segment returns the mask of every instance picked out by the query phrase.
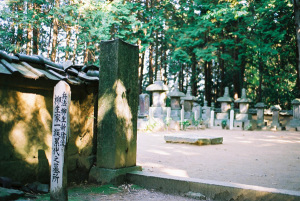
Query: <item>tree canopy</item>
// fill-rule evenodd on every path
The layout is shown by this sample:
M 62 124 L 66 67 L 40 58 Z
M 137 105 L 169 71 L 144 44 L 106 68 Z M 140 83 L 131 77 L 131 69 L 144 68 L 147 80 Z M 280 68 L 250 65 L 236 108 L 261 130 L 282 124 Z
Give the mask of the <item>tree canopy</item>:
M 172 83 L 178 79 L 181 90 L 186 91 L 187 86 L 191 85 L 193 95 L 197 96 L 202 103 L 204 98 L 210 103 L 215 102 L 217 98 L 223 95 L 225 86 L 230 87 L 230 95 L 240 97 L 242 88 L 246 88 L 248 97 L 252 98 L 255 102 L 264 102 L 269 106 L 273 104 L 279 104 L 286 109 L 290 109 L 292 100 L 299 95 L 299 56 L 296 31 L 299 20 L 299 6 L 289 0 L 196 0 L 115 0 L 111 1 L 97 0 L 80 1 L 76 0 L 16 0 L 0 2 L 0 49 L 12 53 L 41 54 L 57 62 L 71 60 L 75 63 L 95 64 L 99 65 L 98 57 L 101 53 L 99 49 L 100 41 L 118 38 L 140 46 L 140 62 L 139 69 L 140 93 L 145 92 L 145 88 L 155 80 L 155 76 L 158 70 L 163 70 L 165 83 Z

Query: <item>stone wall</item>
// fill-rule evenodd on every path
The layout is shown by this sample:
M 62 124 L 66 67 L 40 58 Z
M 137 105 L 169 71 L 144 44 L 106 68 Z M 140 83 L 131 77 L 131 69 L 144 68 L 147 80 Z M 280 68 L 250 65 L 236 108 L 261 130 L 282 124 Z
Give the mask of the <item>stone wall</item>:
M 51 129 L 52 125 L 52 103 L 53 89 L 49 88 L 48 90 L 23 88 L 19 88 L 7 86 L 0 86 L 0 171 L 0 176 L 5 176 L 24 183 L 38 181 L 45 183 L 49 183 L 50 177 L 50 172 L 52 137 Z M 94 89 L 85 90 L 78 87 L 73 89 L 71 85 L 71 95 L 72 99 L 70 109 L 70 137 L 68 147 L 68 182 L 80 182 L 88 179 L 88 173 L 94 161 L 94 154 L 95 152 L 93 134 L 95 129 L 94 126 L 94 109 L 96 93 Z

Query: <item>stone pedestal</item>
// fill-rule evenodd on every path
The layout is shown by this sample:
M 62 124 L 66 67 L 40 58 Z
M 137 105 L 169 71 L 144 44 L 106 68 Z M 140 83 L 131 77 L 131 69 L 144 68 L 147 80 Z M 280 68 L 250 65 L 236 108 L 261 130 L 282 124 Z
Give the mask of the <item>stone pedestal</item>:
M 100 65 L 99 86 L 98 98 L 97 133 L 97 161 L 96 166 L 91 169 L 89 176 L 90 181 L 101 183 L 108 183 L 117 179 L 129 171 L 140 169 L 140 167 L 136 167 L 136 157 L 137 127 L 138 91 L 138 67 L 139 63 L 138 56 L 139 53 L 138 46 L 130 45 L 118 39 L 117 40 L 101 42 L 100 47 L 101 52 L 100 57 Z M 108 180 L 102 175 L 110 175 Z

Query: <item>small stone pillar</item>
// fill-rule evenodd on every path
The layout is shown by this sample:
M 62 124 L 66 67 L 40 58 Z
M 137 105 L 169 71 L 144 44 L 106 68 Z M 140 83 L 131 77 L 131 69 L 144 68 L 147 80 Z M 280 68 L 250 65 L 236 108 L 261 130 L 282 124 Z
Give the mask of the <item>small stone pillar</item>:
M 140 118 L 144 118 L 148 116 L 149 115 L 150 99 L 148 94 L 140 94 L 139 97 L 139 108 L 140 108 L 138 117 Z
M 265 104 L 262 102 L 260 102 L 256 104 L 255 107 L 256 109 L 257 107 L 257 127 L 259 128 L 263 128 L 265 126 L 264 119 L 264 112 Z
M 230 118 L 229 129 L 232 130 L 233 130 L 233 127 L 234 123 L 233 125 L 234 121 L 234 103 L 231 103 Z
M 138 79 L 139 51 L 138 46 L 131 45 L 119 39 L 110 41 L 102 41 L 100 44 L 100 70 L 99 79 L 98 102 L 97 127 L 97 145 L 96 166 L 92 168 L 89 174 L 89 181 L 104 184 L 114 182 L 123 182 L 126 173 L 131 171 L 140 170 L 142 169 L 136 165 L 137 131 L 137 117 L 139 100 Z
M 297 131 L 300 131 L 300 99 L 295 99 L 292 101 L 293 109 L 293 118 L 289 123 L 288 128 L 296 128 Z
M 281 130 L 280 124 L 279 121 L 279 113 L 281 109 L 282 108 L 278 105 L 273 105 L 275 106 L 271 106 L 271 108 L 270 108 L 272 112 L 273 112 L 272 117 L 271 129 L 274 130 Z
M 156 81 L 152 84 L 147 87 L 146 90 L 152 93 L 152 106 L 154 114 L 154 117 L 161 118 L 163 117 L 163 109 L 165 108 L 166 104 L 166 100 L 167 96 L 166 95 L 166 91 L 168 91 L 168 87 L 165 85 L 161 79 L 161 74 L 160 69 L 157 73 Z
M 226 87 L 225 88 L 224 96 L 217 99 L 217 101 L 221 103 L 221 113 L 217 113 L 215 122 L 215 126 L 222 126 L 221 124 L 223 120 L 227 120 L 228 122 L 229 116 L 228 112 L 229 112 L 231 106 L 230 104 L 233 100 L 229 95 L 229 89 L 230 88 Z
M 171 101 L 171 118 L 176 121 L 179 120 L 180 120 L 180 109 L 181 111 L 180 102 L 180 98 L 185 96 L 185 94 L 179 91 L 178 81 L 176 81 L 174 87 L 174 89 L 170 92 L 169 92 L 168 96 L 170 97 Z
M 191 86 L 188 86 L 186 95 L 185 96 L 180 98 L 180 99 L 184 101 L 184 105 L 185 117 L 183 118 L 187 119 L 191 119 L 192 117 L 192 113 L 193 103 L 196 99 L 193 95 L 192 97 L 191 90 Z

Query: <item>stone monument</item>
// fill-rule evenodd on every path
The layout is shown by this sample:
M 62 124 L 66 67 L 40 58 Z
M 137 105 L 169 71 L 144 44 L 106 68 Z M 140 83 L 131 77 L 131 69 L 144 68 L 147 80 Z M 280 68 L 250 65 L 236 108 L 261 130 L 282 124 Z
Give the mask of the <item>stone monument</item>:
M 281 128 L 279 120 L 279 113 L 281 109 L 282 108 L 278 105 L 274 105 L 272 106 L 271 106 L 270 110 L 273 112 L 272 117 L 271 130 L 281 130 Z
M 239 113 L 236 113 L 235 117 L 234 126 L 237 127 L 243 128 L 244 129 L 249 127 L 247 126 L 251 123 L 252 126 L 254 124 L 254 122 L 251 122 L 252 118 L 252 115 L 250 114 L 248 114 L 249 107 L 249 103 L 253 102 L 252 101 L 252 100 L 246 97 L 246 90 L 244 87 L 242 90 L 242 94 L 240 99 L 235 100 L 234 102 L 239 104 Z
M 300 131 L 300 99 L 295 99 L 292 101 L 293 109 L 293 119 L 289 122 L 288 129 L 292 128 L 296 128 L 297 131 Z
M 166 114 L 166 100 L 167 96 L 166 95 L 166 91 L 168 91 L 168 88 L 161 79 L 161 74 L 160 69 L 158 72 L 157 70 L 157 75 L 156 80 L 153 84 L 149 85 L 146 89 L 146 91 L 152 92 L 152 104 L 151 109 L 152 107 L 153 113 L 155 118 L 162 118 L 164 114 L 165 112 Z
M 185 102 L 183 102 L 184 106 L 184 111 L 185 113 L 184 118 L 187 119 L 191 119 L 192 117 L 192 113 L 193 103 L 196 99 L 193 95 L 192 97 L 191 90 L 191 86 L 188 86 L 186 95 L 185 96 L 180 98 L 180 99 Z
M 141 167 L 136 166 L 137 132 L 137 117 L 139 100 L 138 79 L 139 51 L 138 46 L 131 45 L 119 39 L 110 41 L 102 41 L 100 44 L 100 66 L 98 98 L 97 131 L 97 145 L 96 166 L 92 167 L 89 176 L 90 182 L 94 182 L 102 184 L 117 182 L 123 182 L 125 178 L 126 173 L 132 171 L 141 170 Z
M 212 108 L 207 106 L 207 102 L 208 101 L 204 100 L 204 106 L 202 108 L 202 114 L 203 122 L 206 127 L 209 127 L 210 121 L 211 109 Z
M 171 102 L 171 118 L 176 121 L 179 120 L 180 120 L 180 109 L 181 111 L 180 102 L 180 98 L 185 96 L 185 94 L 184 93 L 179 91 L 178 81 L 176 81 L 174 87 L 174 89 L 168 93 L 169 98 L 170 96 Z
M 227 121 L 227 125 L 229 125 L 228 119 L 229 121 L 229 116 L 228 112 L 229 112 L 231 106 L 230 103 L 234 101 L 233 100 L 229 95 L 229 89 L 230 88 L 226 87 L 225 88 L 224 96 L 217 99 L 217 101 L 221 103 L 221 113 L 217 113 L 215 121 L 215 126 L 221 126 L 222 121 L 225 120 Z
M 139 113 L 138 117 L 140 118 L 144 118 L 148 116 L 149 115 L 150 99 L 148 94 L 140 94 L 139 97 Z
M 56 201 L 64 200 L 68 200 L 67 185 L 67 144 L 69 137 L 69 122 L 70 124 L 69 115 L 69 108 L 71 100 L 71 92 L 70 87 L 65 81 L 61 81 L 54 87 L 53 104 L 53 110 L 52 133 L 52 150 L 51 165 L 50 192 L 50 196 L 51 200 L 58 200 Z

